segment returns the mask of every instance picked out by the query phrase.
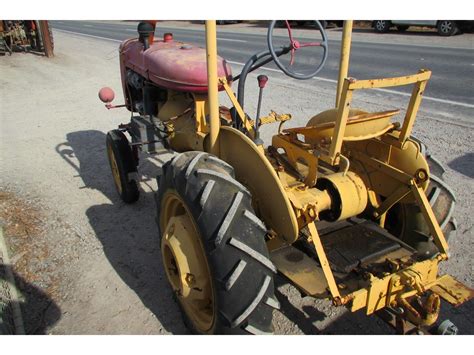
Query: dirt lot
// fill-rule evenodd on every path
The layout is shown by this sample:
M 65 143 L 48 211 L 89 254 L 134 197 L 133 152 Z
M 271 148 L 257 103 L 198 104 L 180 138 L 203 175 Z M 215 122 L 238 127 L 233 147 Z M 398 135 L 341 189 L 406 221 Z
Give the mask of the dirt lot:
M 25 300 L 24 313 L 27 331 L 31 333 L 76 334 L 187 334 L 163 273 L 155 226 L 153 192 L 157 188 L 154 179 L 157 163 L 167 157 L 147 157 L 141 168 L 141 199 L 131 207 L 120 202 L 113 187 L 105 150 L 105 132 L 128 120 L 128 112 L 116 110 L 106 111 L 96 97 L 98 89 L 105 85 L 117 89 L 117 103 L 122 103 L 118 65 L 118 43 L 66 35 L 55 32 L 56 57 L 52 59 L 22 54 L 0 58 L 0 93 L 2 109 L 0 115 L 0 203 L 1 215 L 15 268 Z M 472 209 L 474 202 L 474 164 L 472 126 L 455 124 L 455 117 L 467 115 L 466 110 L 458 112 L 437 104 L 424 103 L 414 133 L 428 144 L 432 153 L 447 166 L 447 177 L 458 198 L 456 213 L 458 232 L 451 244 L 451 258 L 442 269 L 474 287 L 473 265 L 474 261 Z M 334 308 L 327 302 L 304 298 L 281 278 L 276 279 L 282 310 L 274 314 L 275 331 L 279 334 L 383 334 L 392 332 L 380 320 Z M 262 110 L 274 109 L 278 112 L 291 112 L 294 116 L 293 125 L 302 125 L 312 115 L 333 105 L 335 84 L 315 80 L 310 83 L 294 82 L 276 74 L 271 80 Z M 384 93 L 362 94 L 355 103 L 370 110 L 401 108 L 406 106 L 406 98 Z M 442 316 L 455 322 L 463 333 L 474 334 L 474 307 L 472 302 L 458 309 L 444 305 Z M 248 88 L 247 106 L 251 113 L 255 111 L 256 88 Z M 267 142 L 274 128 L 267 128 L 262 134 Z

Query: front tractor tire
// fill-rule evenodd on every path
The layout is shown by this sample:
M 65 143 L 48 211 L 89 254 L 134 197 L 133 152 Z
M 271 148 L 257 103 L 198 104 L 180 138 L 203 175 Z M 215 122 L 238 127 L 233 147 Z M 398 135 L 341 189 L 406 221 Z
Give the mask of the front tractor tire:
M 234 171 L 231 166 L 215 157 L 203 152 L 186 152 L 178 155 L 163 166 L 162 174 L 158 179 L 158 191 L 156 195 L 157 209 L 157 221 L 160 234 L 163 263 L 167 277 L 181 309 L 185 323 L 194 334 L 272 334 L 272 310 L 280 307 L 274 295 L 273 275 L 277 270 L 270 260 L 265 241 L 266 229 L 263 223 L 255 216 L 249 191 L 234 178 Z
M 113 179 L 116 189 L 122 200 L 126 203 L 132 203 L 137 201 L 139 197 L 137 166 L 136 161 L 134 157 L 127 138 L 122 131 L 116 129 L 108 132 L 106 138 L 106 148 Z

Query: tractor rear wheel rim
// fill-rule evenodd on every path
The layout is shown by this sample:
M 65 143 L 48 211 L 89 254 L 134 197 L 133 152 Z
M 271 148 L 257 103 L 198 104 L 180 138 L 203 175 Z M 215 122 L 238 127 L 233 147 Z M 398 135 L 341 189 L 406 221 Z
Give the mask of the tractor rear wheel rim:
M 120 175 L 119 170 L 116 159 L 115 160 L 115 155 L 111 146 L 112 145 L 108 145 L 107 147 L 107 151 L 111 167 L 114 182 L 119 193 L 120 195 L 122 192 L 122 188 Z
M 198 332 L 205 333 L 211 329 L 215 320 L 215 305 L 213 285 L 209 267 L 198 230 L 190 213 L 182 199 L 174 192 L 167 192 L 163 198 L 162 207 L 163 207 L 160 219 L 160 226 L 163 233 L 161 246 L 163 261 L 168 279 L 184 311 Z

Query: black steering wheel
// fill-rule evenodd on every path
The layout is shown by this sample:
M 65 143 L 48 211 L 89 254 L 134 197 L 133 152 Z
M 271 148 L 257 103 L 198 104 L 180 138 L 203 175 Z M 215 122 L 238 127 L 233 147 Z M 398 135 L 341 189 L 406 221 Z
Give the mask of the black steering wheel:
M 314 77 L 323 67 L 327 59 L 328 53 L 328 45 L 326 32 L 319 21 L 314 21 L 318 30 L 321 34 L 322 38 L 322 42 L 309 42 L 301 43 L 293 38 L 291 28 L 288 20 L 285 20 L 285 22 L 288 33 L 290 44 L 282 48 L 290 51 L 291 55 L 289 66 L 286 66 L 282 63 L 277 54 L 278 48 L 276 51 L 273 45 L 273 30 L 277 22 L 278 21 L 271 21 L 268 29 L 267 38 L 267 42 L 270 53 L 273 60 L 280 69 L 287 75 L 295 79 L 304 80 Z M 315 70 L 308 74 L 297 73 L 290 68 L 293 65 L 296 51 L 301 48 L 306 47 L 323 47 L 323 56 L 321 61 L 315 69 Z

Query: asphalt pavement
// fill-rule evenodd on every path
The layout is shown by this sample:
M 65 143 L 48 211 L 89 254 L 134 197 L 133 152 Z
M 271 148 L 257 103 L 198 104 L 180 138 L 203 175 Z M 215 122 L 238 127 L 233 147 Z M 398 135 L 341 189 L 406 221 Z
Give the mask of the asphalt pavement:
M 366 41 L 361 34 L 354 33 L 352 44 L 349 75 L 358 79 L 400 76 L 416 73 L 421 68 L 430 69 L 433 74 L 425 93 L 425 100 L 439 102 L 447 112 L 460 107 L 464 112 L 474 109 L 474 55 L 473 34 L 467 34 L 467 46 L 463 48 L 436 45 L 432 40 L 427 43 L 393 43 L 388 36 L 380 35 L 378 42 Z M 257 33 L 242 32 L 237 29 L 233 32 L 228 30 L 221 31 L 222 26 L 218 26 L 218 50 L 220 55 L 228 60 L 234 67 L 234 74 L 250 56 L 267 48 L 265 33 Z M 78 34 L 119 41 L 137 36 L 136 23 L 130 23 L 79 21 L 51 21 L 53 29 L 72 32 Z M 205 45 L 204 28 L 170 28 L 159 24 L 156 31 L 156 36 L 162 36 L 164 32 L 172 32 L 176 40 L 203 46 Z M 323 70 L 316 76 L 320 79 L 333 82 L 337 81 L 340 45 L 341 41 L 333 35 L 329 41 L 329 57 Z M 411 92 L 411 87 L 399 87 L 392 89 L 398 94 L 408 96 Z M 276 67 L 271 64 L 265 67 L 276 73 Z M 313 34 L 304 34 L 310 38 L 316 38 L 316 29 Z M 298 55 L 304 56 L 308 54 L 302 52 Z M 306 58 L 309 63 L 311 58 Z

